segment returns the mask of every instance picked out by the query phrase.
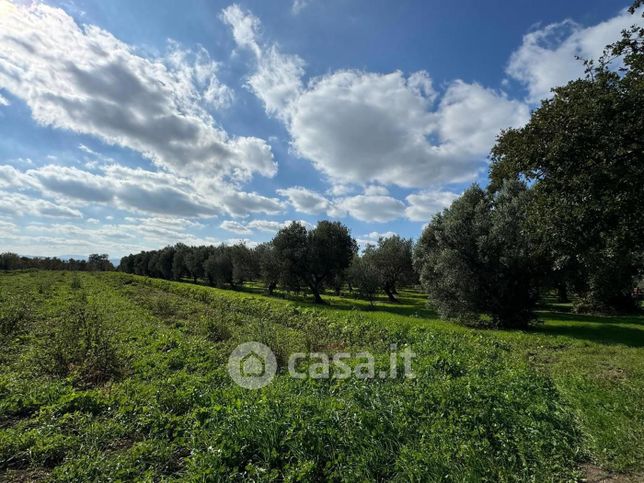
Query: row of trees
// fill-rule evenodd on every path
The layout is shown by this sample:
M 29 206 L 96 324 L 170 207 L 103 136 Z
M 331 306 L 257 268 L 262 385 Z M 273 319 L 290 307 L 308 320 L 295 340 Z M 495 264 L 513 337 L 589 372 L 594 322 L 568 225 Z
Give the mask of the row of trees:
M 76 260 L 72 258 L 65 260 L 55 257 L 26 257 L 10 252 L 0 253 L 0 270 L 18 270 L 29 269 L 52 270 L 91 271 L 110 271 L 115 269 L 107 254 L 93 254 L 89 256 L 87 260 Z
M 415 283 L 416 279 L 412 264 L 412 241 L 396 236 L 380 240 L 377 246 L 368 246 L 361 257 L 358 253 L 357 245 L 346 226 L 338 222 L 320 221 L 314 229 L 309 230 L 300 223 L 295 222 L 279 231 L 271 242 L 262 244 L 252 249 L 242 244 L 230 246 L 203 246 L 191 247 L 181 244 L 154 251 L 147 251 L 123 257 L 119 268 L 124 272 L 176 280 L 188 278 L 195 280 L 204 279 L 211 285 L 237 288 L 249 281 L 262 281 L 268 293 L 272 294 L 277 287 L 290 292 L 310 291 L 317 303 L 323 303 L 322 294 L 325 289 L 331 289 L 339 294 L 343 287 L 354 288 L 372 302 L 379 291 L 383 291 L 394 302 L 399 285 Z
M 623 312 L 637 308 L 631 291 L 644 272 L 644 28 L 635 26 L 623 32 L 621 40 L 606 48 L 605 55 L 596 62 L 586 62 L 588 76 L 553 90 L 553 96 L 532 113 L 530 121 L 522 128 L 502 132 L 491 154 L 490 186 L 486 190 L 474 185 L 426 227 L 416 247 L 414 257 L 424 287 L 444 315 L 467 321 L 486 313 L 497 326 L 522 326 L 533 318 L 533 310 L 540 289 L 557 288 L 562 300 L 574 291 L 578 310 L 598 312 Z M 618 72 L 611 68 L 611 60 L 617 58 L 622 65 Z M 643 2 L 637 1 L 630 10 L 632 14 Z

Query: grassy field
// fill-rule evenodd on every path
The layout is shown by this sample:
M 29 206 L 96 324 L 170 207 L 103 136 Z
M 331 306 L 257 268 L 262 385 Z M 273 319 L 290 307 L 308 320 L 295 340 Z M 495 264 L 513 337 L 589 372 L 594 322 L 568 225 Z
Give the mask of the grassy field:
M 402 292 L 400 305 L 378 301 L 373 309 L 364 301 L 327 296 L 330 306 L 315 307 L 302 300 L 288 300 L 114 273 L 25 272 L 0 274 L 0 480 L 18 481 L 161 480 L 216 481 L 220 480 L 357 481 L 389 479 L 403 481 L 572 481 L 587 476 L 594 467 L 615 472 L 623 479 L 641 480 L 644 467 L 644 317 L 592 317 L 571 314 L 566 306 L 548 305 L 539 313 L 543 323 L 527 332 L 470 329 L 439 320 L 420 294 Z M 292 379 L 283 368 L 289 353 L 310 350 L 327 352 L 368 350 L 376 354 L 376 369 L 387 368 L 390 343 L 416 351 L 413 379 Z M 264 342 L 275 351 L 281 370 L 270 385 L 254 392 L 234 385 L 225 368 L 229 353 L 238 343 L 253 340 Z

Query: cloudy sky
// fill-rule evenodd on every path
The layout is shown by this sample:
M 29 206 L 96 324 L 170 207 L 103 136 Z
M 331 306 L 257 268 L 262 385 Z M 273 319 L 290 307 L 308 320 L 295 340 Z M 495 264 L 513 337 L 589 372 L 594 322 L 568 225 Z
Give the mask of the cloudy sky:
M 286 221 L 299 220 L 313 224 L 321 218 L 339 219 L 350 227 L 354 237 L 364 242 L 393 231 L 414 238 L 432 215 L 450 203 L 470 182 L 486 183 L 487 156 L 499 129 L 525 124 L 531 111 L 552 87 L 583 75 L 583 67 L 574 57 L 593 58 L 625 28 L 642 20 L 624 12 L 630 2 L 611 0 L 490 1 L 290 0 L 223 2 L 216 0 L 0 1 L 0 250 L 32 255 L 83 255 L 100 250 L 114 257 L 181 241 L 190 244 L 268 240 Z

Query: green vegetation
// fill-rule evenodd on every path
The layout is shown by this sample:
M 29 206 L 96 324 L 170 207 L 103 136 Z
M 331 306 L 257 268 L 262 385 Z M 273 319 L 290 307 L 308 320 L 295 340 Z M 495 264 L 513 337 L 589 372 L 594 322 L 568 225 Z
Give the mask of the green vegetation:
M 369 302 L 324 294 L 330 305 L 313 306 L 298 300 L 277 299 L 119 273 L 15 272 L 0 275 L 0 323 L 3 348 L 0 358 L 0 478 L 17 481 L 47 479 L 73 481 L 134 479 L 243 480 L 451 480 L 524 481 L 570 480 L 581 476 L 586 462 L 635 476 L 644 470 L 644 416 L 641 404 L 644 394 L 644 317 L 591 317 L 571 314 L 568 306 L 552 305 L 537 312 L 543 323 L 528 331 L 476 330 L 438 320 L 419 293 L 400 291 L 397 304 L 380 298 L 372 309 Z M 411 347 L 418 355 L 413 364 L 416 379 L 297 380 L 286 375 L 283 367 L 286 355 L 298 351 L 372 351 L 376 356 L 376 373 L 388 366 L 389 343 Z M 263 341 L 275 351 L 281 368 L 273 383 L 257 391 L 241 389 L 230 380 L 225 367 L 229 353 L 238 343 L 251 340 Z
M 622 32 L 622 38 L 607 47 L 603 56 L 596 61 L 586 61 L 587 77 L 553 89 L 553 98 L 543 101 L 524 128 L 503 131 L 493 149 L 490 176 L 492 192 L 509 179 L 526 181 L 531 187 L 532 198 L 525 215 L 528 220 L 529 231 L 540 238 L 544 249 L 550 254 L 553 271 L 558 274 L 559 283 L 572 288 L 579 296 L 578 310 L 592 312 L 624 312 L 633 310 L 635 302 L 630 293 L 644 271 L 644 237 L 642 209 L 644 200 L 644 27 L 636 25 Z M 643 2 L 636 0 L 629 9 L 633 15 Z

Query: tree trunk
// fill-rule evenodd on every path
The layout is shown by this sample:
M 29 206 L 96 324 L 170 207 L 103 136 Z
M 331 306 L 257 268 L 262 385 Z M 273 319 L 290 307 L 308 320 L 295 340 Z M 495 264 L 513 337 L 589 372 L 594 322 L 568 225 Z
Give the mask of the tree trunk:
M 393 303 L 398 303 L 398 299 L 396 299 L 393 292 L 390 287 L 386 286 L 385 288 L 384 286 L 384 291 L 388 297 L 389 301 Z
M 569 300 L 567 288 L 565 283 L 560 283 L 557 288 L 558 298 L 558 302 L 562 303 L 566 303 L 570 301 Z
M 322 284 L 323 280 L 316 277 L 312 276 L 308 283 L 307 283 L 310 289 L 314 296 L 314 300 L 315 304 L 326 304 L 326 302 L 321 298 L 320 293 L 320 288 Z
M 313 289 L 314 300 L 315 304 L 326 304 L 326 303 L 321 297 L 317 288 Z

